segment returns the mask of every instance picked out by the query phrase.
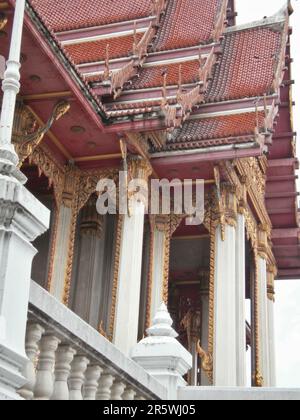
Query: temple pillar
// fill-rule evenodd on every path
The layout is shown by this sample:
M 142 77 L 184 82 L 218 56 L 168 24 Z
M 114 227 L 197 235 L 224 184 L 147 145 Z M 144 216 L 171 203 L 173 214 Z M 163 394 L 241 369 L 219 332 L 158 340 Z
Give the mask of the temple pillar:
M 79 234 L 79 247 L 77 257 L 77 263 L 74 281 L 73 296 L 72 308 L 74 312 L 96 329 L 98 329 L 100 324 L 100 319 L 99 319 L 101 303 L 103 295 L 103 272 L 105 244 L 105 221 L 104 217 L 98 214 L 96 208 L 96 197 L 92 196 L 85 207 L 82 209 L 80 221 Z
M 257 327 L 258 333 L 258 352 L 263 386 L 267 387 L 270 386 L 269 348 L 268 314 L 267 289 L 267 249 L 268 245 L 267 230 L 263 227 L 259 225 L 258 232 L 258 245 L 257 268 L 257 284 L 258 290 L 257 301 L 258 323 Z
M 55 298 L 64 303 L 68 304 L 72 271 L 73 256 L 77 221 L 78 215 L 77 178 L 70 167 L 65 175 L 65 180 L 60 202 L 57 205 L 56 217 L 54 229 L 55 233 L 52 240 L 53 254 L 51 258 L 48 276 L 48 288 L 50 292 Z
M 236 244 L 236 343 L 237 365 L 237 386 L 242 387 L 246 387 L 247 383 L 247 367 L 246 344 L 246 275 L 245 246 L 246 242 L 245 233 L 245 218 L 242 207 L 241 208 L 237 215 Z
M 274 281 L 277 271 L 275 266 L 268 266 L 267 271 L 267 294 L 268 298 L 267 303 L 268 325 L 269 352 L 269 387 L 276 387 L 277 380 L 276 379 L 276 355 L 275 346 L 276 342 L 275 335 L 274 314 L 275 296 L 275 292 Z
M 114 344 L 128 356 L 133 347 L 137 342 L 139 318 L 139 311 L 141 280 L 142 259 L 143 249 L 144 219 L 146 202 L 148 196 L 142 199 L 142 194 L 139 194 L 140 199 L 130 199 L 130 214 L 124 215 L 121 237 L 119 267 L 114 327 Z M 151 169 L 148 162 L 139 157 L 133 156 L 129 162 L 129 173 L 132 180 L 140 180 L 147 183 L 151 173 Z
M 161 305 L 162 301 L 168 304 L 169 278 L 170 254 L 171 237 L 174 233 L 182 221 L 184 216 L 171 213 L 171 215 L 156 215 L 150 216 L 150 220 L 152 232 L 151 251 L 150 278 L 150 312 L 147 317 L 147 327 L 149 327 Z
M 153 239 L 152 246 L 151 280 L 151 308 L 149 320 L 151 322 L 154 318 L 163 301 L 164 301 L 165 290 L 168 286 L 168 281 L 170 246 L 170 215 L 159 215 L 150 217 Z
M 237 386 L 237 318 L 236 314 L 237 310 L 236 299 L 237 295 L 236 290 L 236 259 L 237 239 L 236 224 L 237 204 L 235 194 L 229 187 L 224 186 L 221 199 L 219 204 L 220 214 L 220 220 L 216 228 L 215 235 L 215 254 L 214 299 L 214 337 L 213 360 L 213 377 L 215 386 Z

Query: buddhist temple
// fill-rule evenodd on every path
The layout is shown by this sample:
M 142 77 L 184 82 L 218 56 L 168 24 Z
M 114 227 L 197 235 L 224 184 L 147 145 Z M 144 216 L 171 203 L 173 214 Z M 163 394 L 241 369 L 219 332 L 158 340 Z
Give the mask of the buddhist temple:
M 0 0 L 0 76 L 2 80 L 0 141 L 0 399 L 55 400 L 162 400 L 201 398 L 201 389 L 228 388 L 277 391 L 274 324 L 275 281 L 300 278 L 300 232 L 298 210 L 296 136 L 293 127 L 293 108 L 290 42 L 292 5 L 288 0 L 275 15 L 239 27 L 236 23 L 237 12 L 235 0 Z M 176 185 L 186 180 L 192 189 L 201 181 L 203 213 L 201 223 L 188 223 L 192 213 L 176 210 Z M 146 188 L 137 189 L 139 200 L 132 200 L 130 191 L 125 194 L 126 214 L 121 214 L 118 201 L 115 213 L 102 214 L 98 208 L 100 194 L 120 200 L 120 176 L 125 173 L 126 186 L 134 179 L 142 180 Z M 148 212 L 149 185 L 156 180 L 161 193 L 169 184 L 170 212 Z M 100 190 L 99 184 L 105 180 L 111 186 Z

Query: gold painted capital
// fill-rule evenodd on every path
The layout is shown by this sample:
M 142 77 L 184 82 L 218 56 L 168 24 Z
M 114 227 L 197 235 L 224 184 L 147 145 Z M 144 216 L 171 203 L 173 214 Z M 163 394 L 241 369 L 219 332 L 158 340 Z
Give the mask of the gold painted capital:
M 141 157 L 136 155 L 133 155 L 128 157 L 128 167 L 131 179 L 139 179 L 143 180 L 147 182 L 152 173 L 152 168 L 148 161 L 145 159 Z
M 170 232 L 170 215 L 150 215 L 150 221 L 152 229 L 160 232 L 164 232 L 166 233 Z
M 224 242 L 225 238 L 226 225 L 236 227 L 237 221 L 238 208 L 237 189 L 233 186 L 227 183 L 225 183 L 220 185 L 220 189 L 217 190 L 217 199 L 213 211 L 214 215 L 213 219 L 216 224 L 221 226 L 221 231 L 222 239 Z
M 273 264 L 268 264 L 267 267 L 267 295 L 269 300 L 273 302 L 275 302 L 275 278 L 277 274 L 277 267 Z
M 258 225 L 257 233 L 258 237 L 258 253 L 260 257 L 266 260 L 268 259 L 270 245 L 269 244 L 269 227 L 266 225 Z
M 98 214 L 96 207 L 96 203 L 97 199 L 96 196 L 92 196 L 89 200 L 85 207 L 82 209 L 82 213 L 80 223 L 80 231 L 83 236 L 94 236 L 100 238 L 102 237 L 104 228 L 104 217 Z
M 8 20 L 6 14 L 2 12 L 0 12 L 0 30 L 3 30 L 7 24 Z

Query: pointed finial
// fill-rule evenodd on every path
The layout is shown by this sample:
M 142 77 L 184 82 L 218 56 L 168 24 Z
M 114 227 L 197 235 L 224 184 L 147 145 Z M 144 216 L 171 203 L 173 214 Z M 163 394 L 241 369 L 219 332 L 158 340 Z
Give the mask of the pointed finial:
M 133 42 L 133 53 L 136 54 L 137 50 L 138 41 L 137 38 L 137 23 L 135 19 L 134 23 L 134 27 Z
M 162 102 L 162 106 L 165 106 L 167 103 L 167 77 L 168 75 L 167 70 L 164 70 L 162 74 L 163 78 L 163 86 L 162 91 L 163 97 Z
M 109 42 L 106 46 L 106 52 L 105 63 L 104 80 L 110 79 L 109 78 L 110 74 L 109 57 L 109 53 L 110 45 Z
M 169 337 L 171 337 L 176 338 L 178 335 L 174 329 L 172 327 L 173 322 L 166 306 L 163 302 L 156 314 L 153 321 L 153 326 L 148 329 L 147 332 L 148 336 Z

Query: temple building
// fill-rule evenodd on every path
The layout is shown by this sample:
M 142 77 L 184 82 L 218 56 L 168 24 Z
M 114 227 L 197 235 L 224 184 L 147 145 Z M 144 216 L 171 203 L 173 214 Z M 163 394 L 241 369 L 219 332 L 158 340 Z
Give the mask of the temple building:
M 252 386 L 253 392 L 276 387 L 276 367 L 274 323 L 275 280 L 300 279 L 300 234 L 296 184 L 298 164 L 292 114 L 292 92 L 289 18 L 293 11 L 289 0 L 275 16 L 241 26 L 236 26 L 235 0 L 0 0 L 0 76 L 2 80 L 0 145 L 0 399 L 71 400 L 119 400 L 192 399 L 189 389 L 199 396 L 202 389 L 226 387 L 241 389 Z M 127 181 L 139 179 L 149 186 L 153 180 L 170 183 L 171 208 L 168 214 L 147 212 L 148 194 L 141 188 L 139 201 L 130 201 L 130 192 L 124 197 L 130 211 L 123 215 L 116 204 L 116 214 L 100 214 L 97 208 L 101 179 L 114 181 L 118 200 L 120 171 L 127 174 Z M 174 181 L 189 180 L 192 189 L 201 180 L 204 187 L 202 224 L 186 223 L 192 214 L 176 211 Z

